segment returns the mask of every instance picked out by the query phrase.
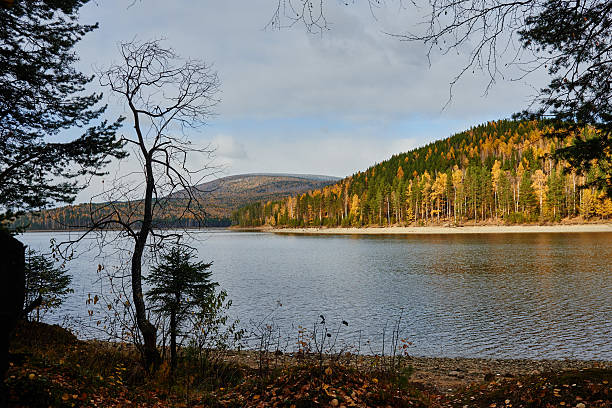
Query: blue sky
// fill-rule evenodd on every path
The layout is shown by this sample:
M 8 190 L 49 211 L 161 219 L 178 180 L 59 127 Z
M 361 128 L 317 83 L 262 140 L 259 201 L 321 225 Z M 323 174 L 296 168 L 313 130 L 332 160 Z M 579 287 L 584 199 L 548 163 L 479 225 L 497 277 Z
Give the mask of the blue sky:
M 533 75 L 528 82 L 500 79 L 485 96 L 487 77 L 477 70 L 469 73 L 455 86 L 453 98 L 448 106 L 449 84 L 466 61 L 467 53 L 433 55 L 429 64 L 424 45 L 399 41 L 385 32 L 400 33 L 417 30 L 425 9 L 398 8 L 398 2 L 390 0 L 372 15 L 365 2 L 355 1 L 346 6 L 336 0 L 327 0 L 325 10 L 330 29 L 320 35 L 311 35 L 300 25 L 280 30 L 265 29 L 278 0 L 169 1 L 147 0 L 108 0 L 89 4 L 81 12 L 81 23 L 100 22 L 100 28 L 86 36 L 79 46 L 80 69 L 89 73 L 108 66 L 118 58 L 119 41 L 161 39 L 184 57 L 201 59 L 214 65 L 221 80 L 220 104 L 207 126 L 189 135 L 194 142 L 217 147 L 214 164 L 221 166 L 225 175 L 253 172 L 305 173 L 346 176 L 391 156 L 489 120 L 507 117 L 525 107 L 542 78 Z M 123 113 L 121 103 L 108 96 L 110 116 Z M 92 187 L 80 193 L 78 201 L 86 201 L 100 184 L 94 179 Z

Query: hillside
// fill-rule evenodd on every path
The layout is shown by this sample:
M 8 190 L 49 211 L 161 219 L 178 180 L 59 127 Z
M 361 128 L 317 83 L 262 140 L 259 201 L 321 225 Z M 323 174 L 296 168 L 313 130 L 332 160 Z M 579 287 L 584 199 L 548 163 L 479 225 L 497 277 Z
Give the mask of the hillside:
M 284 174 L 245 174 L 223 177 L 194 187 L 200 193 L 203 207 L 206 213 L 206 226 L 229 226 L 232 212 L 243 206 L 253 202 L 262 201 L 279 200 L 287 196 L 321 188 L 337 181 L 337 177 L 314 175 Z M 71 205 L 44 211 L 38 216 L 29 215 L 19 220 L 17 225 L 30 224 L 30 229 L 64 229 L 72 227 L 83 227 L 89 225 L 90 212 L 94 211 L 98 213 L 98 217 L 109 207 L 108 203 Z M 165 227 L 196 226 L 195 216 L 184 211 L 183 199 L 185 195 L 179 192 L 166 199 L 163 213 L 159 213 L 155 216 L 158 225 Z M 114 207 L 121 206 L 137 208 L 139 203 L 116 203 Z
M 195 191 L 202 193 L 207 211 L 211 216 L 229 218 L 233 212 L 243 206 L 254 202 L 279 200 L 288 196 L 302 193 L 324 187 L 338 181 L 337 177 L 314 175 L 286 174 L 244 174 L 224 177 L 194 187 Z M 181 198 L 185 196 L 179 192 L 172 198 Z
M 416 225 L 473 222 L 521 223 L 526 222 L 558 222 L 564 219 L 607 219 L 612 217 L 612 201 L 595 188 L 583 188 L 600 170 L 597 166 L 587 175 L 576 174 L 563 162 L 556 161 L 550 154 L 559 146 L 566 146 L 576 134 L 560 140 L 549 135 L 554 130 L 550 122 L 524 122 L 501 120 L 484 124 L 408 152 L 402 153 L 342 180 L 335 184 L 281 200 L 256 203 L 243 207 L 233 215 L 232 222 L 243 227 L 264 225 L 279 226 L 362 226 Z M 593 133 L 593 129 L 582 129 L 581 137 L 589 138 Z

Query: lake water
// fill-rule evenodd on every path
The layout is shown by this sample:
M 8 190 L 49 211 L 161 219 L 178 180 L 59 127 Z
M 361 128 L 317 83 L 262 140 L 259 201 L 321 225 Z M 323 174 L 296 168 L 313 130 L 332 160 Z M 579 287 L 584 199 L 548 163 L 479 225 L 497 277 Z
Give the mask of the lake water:
M 213 277 L 226 290 L 233 301 L 232 313 L 248 329 L 262 322 L 279 329 L 288 342 L 295 342 L 299 325 L 312 329 L 324 315 L 329 328 L 340 328 L 340 336 L 367 353 L 380 352 L 383 330 L 388 348 L 393 326 L 402 310 L 401 335 L 411 341 L 410 354 L 422 356 L 524 358 L 567 358 L 612 360 L 612 233 L 550 233 L 380 236 L 280 235 L 252 232 L 213 231 L 195 233 L 200 260 L 213 261 Z M 76 251 L 82 253 L 69 264 L 75 291 L 59 312 L 46 318 L 50 321 L 61 321 L 65 315 L 83 319 L 87 318 L 86 298 L 100 287 L 96 270 L 98 264 L 112 265 L 115 255 L 109 249 L 102 259 L 96 251 L 85 252 L 82 244 Z M 50 238 L 66 239 L 67 233 L 26 233 L 19 238 L 34 248 L 48 250 Z

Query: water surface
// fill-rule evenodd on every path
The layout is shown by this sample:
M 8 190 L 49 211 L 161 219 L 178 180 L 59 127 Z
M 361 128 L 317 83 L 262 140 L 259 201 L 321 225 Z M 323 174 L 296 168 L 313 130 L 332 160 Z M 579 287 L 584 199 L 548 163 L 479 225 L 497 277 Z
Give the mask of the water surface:
M 232 312 L 248 329 L 262 322 L 278 327 L 291 343 L 297 336 L 298 325 L 314 327 L 324 314 L 329 327 L 341 327 L 341 334 L 353 344 L 360 344 L 362 352 L 379 352 L 385 329 L 387 346 L 393 324 L 402 309 L 401 333 L 413 343 L 409 350 L 412 355 L 517 358 L 567 358 L 612 360 L 612 233 L 557 233 L 376 236 L 354 235 L 280 235 L 252 232 L 213 231 L 194 234 L 201 261 L 213 261 L 213 275 L 233 300 Z M 105 257 L 99 257 L 97 251 L 82 253 L 70 265 L 75 292 L 60 311 L 49 318 L 58 322 L 65 315 L 86 317 L 85 298 L 101 288 L 96 271 L 98 264 L 112 265 L 117 256 L 108 250 Z M 26 233 L 20 238 L 34 248 L 47 249 L 50 237 L 65 238 L 66 233 Z M 348 327 L 341 325 L 342 319 L 349 323 Z

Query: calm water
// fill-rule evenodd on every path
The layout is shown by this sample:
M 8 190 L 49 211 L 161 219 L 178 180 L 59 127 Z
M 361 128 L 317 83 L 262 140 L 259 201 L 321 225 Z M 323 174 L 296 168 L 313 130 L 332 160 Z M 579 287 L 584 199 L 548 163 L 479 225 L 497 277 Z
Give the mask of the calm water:
M 402 309 L 401 334 L 413 343 L 409 351 L 412 355 L 526 358 L 567 358 L 612 360 L 612 233 L 433 235 L 386 236 L 288 236 L 259 233 L 215 231 L 195 234 L 199 241 L 194 241 L 202 260 L 213 261 L 213 275 L 233 300 L 232 313 L 248 328 L 259 322 L 271 323 L 294 342 L 299 325 L 313 327 L 323 314 L 331 327 L 342 327 L 341 336 L 356 345 L 361 337 L 361 352 L 379 352 L 385 324 L 388 342 L 392 325 Z M 59 312 L 46 319 L 59 322 L 65 315 L 86 319 L 85 298 L 100 287 L 96 270 L 98 263 L 110 265 L 116 257 L 110 251 L 104 259 L 92 251 L 83 253 L 69 265 L 74 281 L 75 292 Z M 27 233 L 19 238 L 35 248 L 48 250 L 50 237 L 65 238 L 63 233 Z M 343 319 L 349 323 L 348 328 L 339 324 Z

